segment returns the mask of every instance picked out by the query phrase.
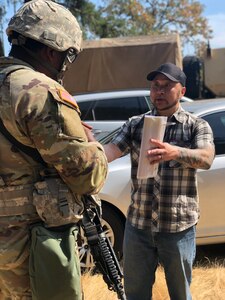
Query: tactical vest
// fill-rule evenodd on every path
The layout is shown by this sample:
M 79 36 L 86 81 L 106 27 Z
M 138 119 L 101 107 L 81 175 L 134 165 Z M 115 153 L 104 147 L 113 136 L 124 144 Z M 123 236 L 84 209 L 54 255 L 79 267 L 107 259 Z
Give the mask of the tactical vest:
M 78 195 L 74 195 L 68 188 L 58 175 L 56 171 L 52 169 L 46 168 L 47 166 L 37 150 L 22 144 L 13 137 L 6 129 L 1 119 L 0 120 L 0 131 L 18 150 L 23 152 L 29 156 L 34 160 L 40 162 L 46 169 L 46 174 L 44 169 L 43 172 L 43 176 L 44 180 L 35 184 L 6 187 L 0 188 L 0 216 L 8 216 L 17 215 L 38 213 L 39 217 L 49 226 L 58 226 L 70 223 L 76 223 L 81 218 L 80 214 L 82 213 L 83 207 L 81 207 L 81 199 Z M 12 65 L 0 71 L 0 88 L 8 75 L 17 70 L 22 69 L 28 69 L 30 68 L 23 65 Z M 2 181 L 4 180 L 0 177 Z

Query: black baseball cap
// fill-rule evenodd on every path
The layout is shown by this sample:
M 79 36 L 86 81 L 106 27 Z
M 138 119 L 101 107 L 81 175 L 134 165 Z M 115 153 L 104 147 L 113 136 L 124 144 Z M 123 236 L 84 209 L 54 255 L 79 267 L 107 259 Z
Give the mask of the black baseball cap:
M 175 82 L 179 82 L 183 85 L 181 86 L 185 86 L 186 82 L 186 76 L 184 72 L 178 67 L 175 64 L 171 63 L 164 63 L 166 64 L 162 64 L 159 68 L 154 71 L 150 72 L 147 76 L 147 80 L 151 81 L 154 80 L 155 76 L 158 74 L 162 74 L 164 75 L 172 81 Z

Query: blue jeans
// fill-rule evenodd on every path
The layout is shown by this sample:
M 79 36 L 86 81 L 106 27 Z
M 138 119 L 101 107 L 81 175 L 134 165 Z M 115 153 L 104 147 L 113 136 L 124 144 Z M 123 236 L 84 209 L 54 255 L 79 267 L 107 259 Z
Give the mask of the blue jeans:
M 148 300 L 152 299 L 152 289 L 155 279 L 155 272 L 159 262 L 164 268 L 167 286 L 171 300 L 191 300 L 190 286 L 192 278 L 192 268 L 196 252 L 196 245 L 195 240 L 196 230 L 195 225 L 184 231 L 176 233 L 157 233 L 153 232 L 149 229 L 141 230 L 134 227 L 127 221 L 126 223 L 124 241 L 124 264 L 123 268 L 124 272 L 124 284 L 127 300 Z

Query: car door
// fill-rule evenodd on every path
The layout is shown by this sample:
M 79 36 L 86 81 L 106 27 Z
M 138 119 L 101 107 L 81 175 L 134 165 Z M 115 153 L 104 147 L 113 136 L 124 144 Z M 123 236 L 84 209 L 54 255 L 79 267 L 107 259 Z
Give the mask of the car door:
M 214 136 L 214 140 L 216 151 L 216 155 L 213 164 L 209 170 L 198 170 L 198 181 L 200 201 L 200 220 L 197 226 L 197 243 L 199 244 L 225 242 L 225 111 L 218 111 L 202 116 L 202 117 L 209 122 L 213 130 Z

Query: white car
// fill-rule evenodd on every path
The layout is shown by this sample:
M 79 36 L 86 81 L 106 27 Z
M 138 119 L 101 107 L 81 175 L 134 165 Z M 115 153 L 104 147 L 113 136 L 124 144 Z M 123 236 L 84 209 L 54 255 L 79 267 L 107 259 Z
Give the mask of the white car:
M 198 170 L 198 181 L 200 201 L 200 220 L 197 226 L 197 245 L 225 243 L 225 98 L 223 99 L 200 100 L 189 103 L 183 103 L 182 106 L 187 110 L 207 120 L 213 129 L 214 135 L 214 140 L 216 148 L 216 156 L 210 170 Z M 118 258 L 122 258 L 122 249 L 123 235 L 127 209 L 130 202 L 130 157 L 127 155 L 114 161 L 109 164 L 109 174 L 106 182 L 99 195 L 102 201 L 103 214 L 102 215 L 102 222 L 104 230 L 111 241 Z M 93 264 L 89 249 L 85 242 L 80 248 L 80 252 L 82 257 L 81 262 L 83 267 L 89 267 Z M 113 132 L 106 137 L 102 139 L 101 143 L 108 143 L 116 132 Z

